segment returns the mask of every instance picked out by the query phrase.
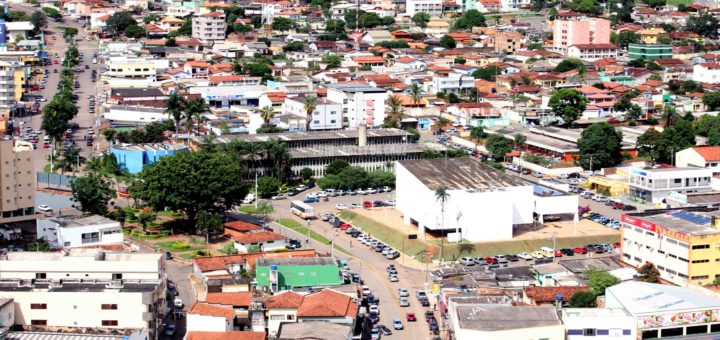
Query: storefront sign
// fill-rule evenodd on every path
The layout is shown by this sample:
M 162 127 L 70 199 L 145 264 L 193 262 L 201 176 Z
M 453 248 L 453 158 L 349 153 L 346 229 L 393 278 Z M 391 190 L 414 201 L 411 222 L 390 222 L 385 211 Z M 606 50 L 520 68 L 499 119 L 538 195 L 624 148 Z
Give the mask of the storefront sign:
M 685 242 L 689 243 L 690 239 L 691 238 L 687 235 L 683 233 L 673 230 L 668 229 L 660 226 L 658 226 L 657 230 L 659 234 L 663 235 L 669 238 L 671 238 Z
M 716 322 L 720 320 L 720 310 L 693 311 L 676 313 L 670 313 L 645 316 L 640 316 L 637 318 L 638 322 L 638 329 L 643 329 L 663 327 L 689 325 Z
M 648 230 L 655 232 L 657 227 L 656 224 L 645 221 L 632 216 L 626 215 L 622 215 L 621 217 L 621 221 L 628 224 Z

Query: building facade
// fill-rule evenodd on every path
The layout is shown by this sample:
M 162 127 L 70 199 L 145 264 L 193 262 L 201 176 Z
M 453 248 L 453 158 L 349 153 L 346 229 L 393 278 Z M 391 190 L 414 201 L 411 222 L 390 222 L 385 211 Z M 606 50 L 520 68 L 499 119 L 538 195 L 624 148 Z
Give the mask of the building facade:
M 692 80 L 703 83 L 715 84 L 720 83 L 720 63 L 698 63 L 693 66 Z
M 226 31 L 226 20 L 224 12 L 220 11 L 212 12 L 193 16 L 192 21 L 192 37 L 200 40 L 206 43 L 211 43 L 215 41 L 224 40 Z
M 638 169 L 631 169 L 628 174 L 629 186 L 629 195 L 635 199 L 645 202 L 655 204 L 660 204 L 665 203 L 665 199 L 674 193 L 685 193 L 706 192 L 712 190 L 711 182 L 712 170 L 701 168 L 691 168 Z
M 16 142 L 9 140 L 1 140 L 0 145 L 0 210 L 2 214 L 0 218 L 0 223 L 15 222 L 34 219 L 36 218 L 35 210 L 35 184 L 36 180 L 33 157 L 33 146 L 29 143 L 20 141 Z
M 583 44 L 610 44 L 610 21 L 603 19 L 595 18 L 580 17 L 570 20 L 554 20 L 553 48 L 557 51 L 566 53 L 571 46 Z
M 117 244 L 122 244 L 124 241 L 124 236 L 119 222 L 97 215 L 90 216 L 58 216 L 45 219 L 39 219 L 37 222 L 37 237 L 45 240 L 52 249 L 64 248 L 65 249 L 83 247 Z
M 162 157 L 171 156 L 178 152 L 186 151 L 187 147 L 183 145 L 158 143 L 151 143 L 147 144 L 119 145 L 110 145 L 110 153 L 115 157 L 120 168 L 132 174 L 140 173 L 144 167 L 159 161 Z
M 569 47 L 567 51 L 567 56 L 581 59 L 590 61 L 594 61 L 598 59 L 607 58 L 613 58 L 617 57 L 617 47 L 613 44 L 576 44 Z
M 407 15 L 411 17 L 415 14 L 421 12 L 428 13 L 432 17 L 442 17 L 443 3 L 441 0 L 408 0 L 406 3 L 406 11 Z
M 343 128 L 356 129 L 361 125 L 366 125 L 370 127 L 379 126 L 382 124 L 385 118 L 385 102 L 388 97 L 388 93 L 384 89 L 373 87 L 348 84 L 333 84 L 328 85 L 327 100 L 342 105 Z
M 343 124 L 342 105 L 338 103 L 327 100 L 324 98 L 318 98 L 316 101 L 316 106 L 315 110 L 312 114 L 312 118 L 310 122 L 310 130 L 337 130 L 342 129 Z M 305 97 L 292 97 L 285 99 L 284 112 L 295 117 L 303 118 L 302 121 L 306 120 L 306 112 L 304 103 Z M 301 126 L 297 125 L 294 131 L 306 131 L 305 123 Z
M 705 146 L 701 147 L 693 147 L 677 152 L 675 156 L 675 164 L 679 167 L 693 167 L 710 169 L 712 171 L 711 184 L 713 190 L 720 190 L 720 147 L 714 146 Z
M 635 60 L 639 60 L 652 61 L 658 59 L 669 59 L 673 57 L 672 45 L 656 44 L 628 44 L 628 58 Z

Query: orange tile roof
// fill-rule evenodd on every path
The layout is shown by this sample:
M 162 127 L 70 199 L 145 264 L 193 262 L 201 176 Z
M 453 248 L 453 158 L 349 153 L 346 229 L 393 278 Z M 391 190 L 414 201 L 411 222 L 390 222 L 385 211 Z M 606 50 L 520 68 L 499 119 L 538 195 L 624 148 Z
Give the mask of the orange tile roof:
M 219 293 L 207 293 L 206 297 L 204 302 L 211 304 L 218 304 L 234 306 L 249 306 L 252 302 L 252 292 L 221 292 Z
M 695 147 L 692 149 L 696 152 L 707 161 L 716 161 L 720 160 L 720 146 L 706 146 L 702 147 Z
M 262 227 L 257 225 L 242 221 L 232 221 L 234 222 L 229 222 L 224 224 L 225 228 L 240 232 L 245 232 L 262 229 Z
M 356 57 L 352 59 L 357 63 L 383 63 L 386 61 L 385 58 L 378 56 L 369 56 L 365 57 Z
M 212 12 L 204 14 L 201 16 L 208 17 L 221 17 L 225 15 L 224 12 L 218 11 L 214 11 L 216 12 Z
M 201 67 L 208 68 L 212 65 L 208 63 L 203 61 L 190 61 L 185 64 L 186 65 L 192 67 Z
M 208 332 L 192 331 L 187 334 L 186 340 L 266 340 L 266 332 L 237 331 L 221 332 Z
M 321 291 L 322 292 L 306 295 L 297 312 L 298 317 L 354 317 L 357 315 L 358 305 L 351 300 L 353 299 L 349 296 L 331 289 L 325 289 Z
M 196 301 L 192 306 L 188 309 L 187 314 L 194 314 L 206 316 L 219 317 L 224 317 L 228 321 L 232 320 L 235 316 L 235 312 L 233 309 L 222 307 L 201 303 Z
M 304 296 L 299 294 L 292 291 L 285 291 L 271 297 L 265 301 L 266 308 L 271 309 L 295 309 L 299 308 L 303 301 Z
M 228 265 L 242 263 L 246 261 L 249 265 L 253 266 L 258 258 L 285 258 L 308 257 L 316 257 L 317 255 L 313 249 L 301 249 L 303 250 L 298 250 L 282 252 L 262 252 L 245 254 L 241 254 L 221 256 L 203 257 L 195 258 L 192 260 L 201 272 L 205 272 L 221 270 L 227 270 Z
M 563 301 L 569 301 L 574 294 L 578 292 L 584 292 L 589 291 L 589 287 L 585 286 L 568 286 L 564 287 L 529 287 L 525 288 L 525 294 L 537 303 L 542 303 L 555 302 L 556 295 L 563 295 Z
M 233 235 L 233 239 L 239 243 L 243 244 L 273 241 L 286 239 L 287 237 L 283 235 L 269 231 L 264 232 L 250 232 L 237 235 Z

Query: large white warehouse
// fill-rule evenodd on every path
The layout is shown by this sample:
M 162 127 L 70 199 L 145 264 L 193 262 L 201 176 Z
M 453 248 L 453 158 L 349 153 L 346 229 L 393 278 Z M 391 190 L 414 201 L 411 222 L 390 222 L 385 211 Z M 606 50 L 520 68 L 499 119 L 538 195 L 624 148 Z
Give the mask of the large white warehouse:
M 533 224 L 535 213 L 541 221 L 544 216 L 552 215 L 577 220 L 578 197 L 531 183 L 493 168 L 472 157 L 461 158 L 412 160 L 396 162 L 396 194 L 397 208 L 403 216 L 404 223 L 418 226 L 420 238 L 424 238 L 426 230 L 439 231 L 459 231 L 463 239 L 472 242 L 507 240 L 512 239 L 514 225 Z M 436 190 L 441 187 L 445 187 L 448 194 L 445 202 L 444 215 L 442 202 L 436 196 Z

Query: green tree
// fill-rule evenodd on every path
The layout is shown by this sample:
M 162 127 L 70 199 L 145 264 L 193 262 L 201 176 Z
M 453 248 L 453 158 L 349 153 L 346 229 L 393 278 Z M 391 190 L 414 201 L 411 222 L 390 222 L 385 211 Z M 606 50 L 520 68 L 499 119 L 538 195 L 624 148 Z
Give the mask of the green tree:
M 396 95 L 392 95 L 388 97 L 385 103 L 385 112 L 386 116 L 383 123 L 383 127 L 388 128 L 400 128 L 401 122 L 405 114 L 400 97 Z
M 165 103 L 164 112 L 172 118 L 175 125 L 175 143 L 177 144 L 179 139 L 180 125 L 183 113 L 187 105 L 185 98 L 181 96 L 178 92 L 172 92 L 168 98 Z
M 472 30 L 473 27 L 486 27 L 486 20 L 483 14 L 476 10 L 472 9 L 465 12 L 455 23 L 454 28 L 460 30 Z
M 383 20 L 376 13 L 372 12 L 365 12 L 360 15 L 359 20 L 359 24 L 361 28 L 372 28 L 383 25 Z
M 263 176 L 258 179 L 258 195 L 262 198 L 269 198 L 277 194 L 279 189 L 280 185 L 279 181 L 274 177 Z
M 666 5 L 666 0 L 643 0 L 641 1 L 651 7 L 656 8 L 661 7 Z
M 645 67 L 647 70 L 654 71 L 659 71 L 663 70 L 663 66 L 662 68 L 660 65 L 653 61 L 652 61 L 645 63 Z
M 577 143 L 579 150 L 580 157 L 579 162 L 582 167 L 586 169 L 597 169 L 614 166 L 618 164 L 622 161 L 621 147 L 622 139 L 622 133 L 609 123 L 603 122 L 591 125 L 583 131 Z
M 283 51 L 287 52 L 296 51 L 300 51 L 304 50 L 305 46 L 304 42 L 300 41 L 292 41 L 283 46 Z
M 322 56 L 321 62 L 327 64 L 327 67 L 330 68 L 339 67 L 341 64 L 341 58 L 338 56 L 334 54 L 326 54 Z
M 217 214 L 204 211 L 199 211 L 197 215 L 196 227 L 196 231 L 200 232 L 206 235 L 206 240 L 209 244 L 209 239 L 211 234 L 218 233 L 223 230 L 223 224 L 221 218 Z
M 632 103 L 626 113 L 626 114 L 629 119 L 639 119 L 643 113 L 641 108 L 639 105 Z
M 350 167 L 350 165 L 347 161 L 341 160 L 335 160 L 327 165 L 325 169 L 325 174 L 328 175 L 338 175 L 342 171 L 345 169 Z
M 272 72 L 270 68 L 267 63 L 259 62 L 249 63 L 249 64 L 245 65 L 245 69 L 250 76 L 257 77 L 262 77 L 262 81 L 265 82 L 273 79 Z
M 345 27 L 346 25 L 344 21 L 339 19 L 332 19 L 327 21 L 326 20 L 325 28 L 325 32 L 336 33 L 344 33 L 345 31 Z
M 705 92 L 702 97 L 702 101 L 706 106 L 709 111 L 714 111 L 718 109 L 720 109 L 720 92 Z
M 595 302 L 597 298 L 593 292 L 587 291 L 580 291 L 572 295 L 570 302 L 570 306 L 574 308 L 591 308 L 596 306 Z
M 445 229 L 445 222 L 444 224 L 445 214 L 446 202 L 450 199 L 450 189 L 442 184 L 441 186 L 437 187 L 435 191 L 435 197 L 436 201 L 440 203 L 441 207 L 441 213 L 440 217 L 441 227 Z M 442 240 L 443 236 L 441 235 L 441 252 L 440 256 L 441 262 L 443 257 L 443 253 Z
M 709 14 L 703 14 L 696 16 L 690 16 L 687 20 L 685 30 L 696 33 L 704 37 L 708 37 L 714 39 L 718 37 L 718 29 L 720 28 L 720 24 L 718 20 L 713 16 Z
M 28 251 L 33 251 L 46 252 L 51 251 L 50 247 L 46 240 L 43 240 L 45 239 L 41 237 L 39 238 L 33 239 L 26 247 Z
M 425 28 L 427 27 L 427 23 L 429 22 L 431 17 L 428 13 L 424 12 L 418 12 L 413 15 L 411 21 L 421 28 Z
M 281 17 L 275 17 L 272 22 L 271 26 L 273 30 L 279 31 L 283 32 L 292 30 L 295 26 L 295 22 L 287 18 Z
M 648 157 L 654 162 L 658 161 L 659 155 L 660 144 L 663 138 L 663 134 L 652 128 L 650 128 L 637 138 L 637 142 L 636 143 L 639 155 L 644 157 Z
M 548 104 L 557 118 L 561 118 L 564 125 L 570 125 L 579 118 L 586 107 L 587 101 L 586 97 L 582 93 L 575 89 L 569 88 L 556 91 L 551 97 Z
M 80 210 L 91 214 L 104 215 L 107 213 L 107 206 L 109 202 L 115 195 L 115 191 L 111 188 L 110 184 L 101 177 L 93 173 L 90 173 L 85 176 L 77 177 L 71 182 L 72 200 L 80 205 Z
M 502 71 L 499 67 L 495 66 L 487 66 L 483 68 L 481 68 L 471 74 L 477 79 L 482 79 L 488 81 L 495 81 L 497 76 L 502 73 Z
M 606 271 L 602 270 L 590 270 L 587 274 L 588 280 L 588 284 L 590 287 L 592 292 L 597 296 L 601 296 L 605 295 L 606 288 L 613 286 L 621 282 L 619 279 Z
M 527 137 L 524 135 L 520 133 L 519 133 L 514 136 L 514 143 L 519 146 L 525 146 L 525 145 L 527 141 Z
M 264 106 L 260 111 L 260 115 L 265 125 L 269 125 L 275 115 L 274 109 L 270 106 Z
M 482 126 L 474 126 L 473 128 L 472 126 L 470 133 L 470 137 L 478 141 L 485 138 L 486 134 Z
M 170 33 L 169 36 L 172 38 L 182 36 L 192 36 L 192 23 L 191 19 L 186 19 L 183 23 L 180 28 L 175 31 Z
M 314 96 L 306 96 L 303 102 L 303 107 L 305 111 L 306 116 L 305 117 L 305 131 L 310 131 L 310 126 L 312 122 L 313 118 L 313 114 L 317 107 L 317 98 Z
M 166 209 L 177 210 L 185 212 L 190 220 L 194 221 L 199 211 L 206 211 L 210 213 L 221 213 L 239 203 L 248 194 L 248 189 L 243 180 L 243 175 L 245 171 L 239 162 L 233 162 L 231 157 L 224 153 L 213 153 L 206 151 L 181 152 L 172 156 L 164 157 L 154 164 L 143 169 L 139 176 L 139 180 L 133 183 L 130 188 L 132 195 L 157 211 Z
M 714 146 L 720 146 L 720 126 L 716 125 L 712 127 L 711 127 L 707 137 L 708 137 L 708 144 Z
M 602 6 L 595 0 L 573 0 L 568 6 L 573 10 L 579 12 L 593 15 L 597 16 L 602 14 L 603 10 Z
M 301 170 L 300 175 L 303 180 L 307 181 L 312 179 L 314 175 L 314 171 L 311 168 L 307 167 L 303 167 Z
M 62 15 L 59 11 L 54 8 L 50 7 L 42 7 L 43 12 L 48 16 L 57 21 L 63 20 L 62 19 Z M 12 20 L 7 20 L 10 21 L 14 21 Z M 5 18 L 8 19 L 10 18 Z
M 714 116 L 708 115 L 703 115 L 695 124 L 696 134 L 698 135 L 707 137 L 711 129 L 716 126 L 720 125 L 720 118 Z
M 143 37 L 147 34 L 144 28 L 134 24 L 133 25 L 129 25 L 125 30 L 124 32 L 126 37 L 129 38 L 138 38 Z
M 672 157 L 675 153 L 695 145 L 695 132 L 692 123 L 682 119 L 671 126 L 664 128 L 663 133 L 663 137 L 660 143 L 659 153 L 661 161 L 670 162 Z M 710 138 L 712 137 L 712 130 L 710 136 Z
M 143 20 L 144 23 L 147 24 L 154 22 L 157 22 L 160 18 L 157 14 L 149 13 L 151 14 L 147 14 Z
M 451 37 L 447 35 L 442 36 L 439 43 L 441 47 L 448 49 L 452 49 L 456 47 L 456 41 Z
M 410 88 L 410 97 L 414 105 L 418 105 L 421 102 L 422 96 L 421 94 L 422 90 L 419 84 L 415 82 L 413 82 Z
M 582 61 L 578 59 L 574 58 L 566 58 L 557 65 L 554 69 L 555 72 L 566 72 L 571 70 L 575 70 L 584 69 L 585 67 Z
M 389 26 L 395 23 L 395 21 L 394 17 L 390 16 L 385 16 L 381 18 L 381 22 L 383 26 Z
M 638 270 L 639 278 L 640 281 L 652 283 L 659 283 L 660 273 L 653 263 L 649 262 L 645 262 Z
M 106 21 L 106 29 L 112 34 L 117 34 L 126 30 L 129 26 L 133 25 L 137 25 L 137 21 L 133 17 L 131 13 L 126 11 L 122 11 L 113 13 Z
M 234 255 L 239 253 L 237 249 L 235 248 L 233 243 L 232 242 L 227 244 L 218 250 L 221 253 L 225 255 Z
M 35 11 L 31 16 L 30 21 L 32 24 L 34 33 L 38 33 L 47 27 L 47 17 L 44 13 L 39 11 Z
M 502 136 L 493 134 L 487 137 L 485 146 L 488 151 L 495 160 L 502 160 L 506 154 L 512 151 L 512 147 L 509 140 L 508 140 Z
M 611 42 L 619 47 L 623 48 L 627 48 L 629 44 L 639 43 L 641 37 L 633 31 L 627 30 L 617 34 L 611 34 Z
M 194 121 L 200 119 L 202 114 L 209 112 L 209 106 L 202 97 L 198 97 L 187 102 L 185 107 L 184 116 L 186 127 L 188 134 L 192 134 L 192 129 L 194 125 Z

